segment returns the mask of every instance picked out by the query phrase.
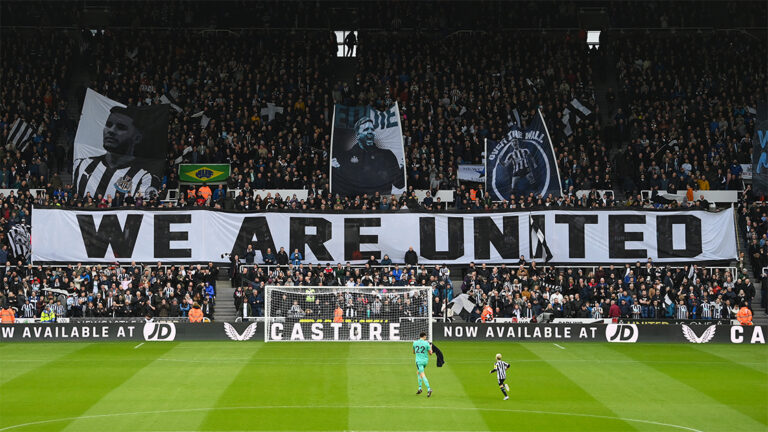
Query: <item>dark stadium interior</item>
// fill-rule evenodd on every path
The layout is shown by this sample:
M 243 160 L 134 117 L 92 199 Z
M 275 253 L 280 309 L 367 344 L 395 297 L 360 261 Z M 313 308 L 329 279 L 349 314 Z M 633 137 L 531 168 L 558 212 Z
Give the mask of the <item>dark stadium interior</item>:
M 452 297 L 466 292 L 478 307 L 463 318 L 485 321 L 484 304 L 498 317 L 535 317 L 550 311 L 555 317 L 607 318 L 615 301 L 621 317 L 633 317 L 633 304 L 642 318 L 734 318 L 742 304 L 754 311 L 756 320 L 766 320 L 765 272 L 768 267 L 768 220 L 765 193 L 752 190 L 753 143 L 768 100 L 768 2 L 621 2 L 454 2 L 348 1 L 310 2 L 86 1 L 82 2 L 4 1 L 0 5 L 0 167 L 0 263 L 0 304 L 16 307 L 18 317 L 40 317 L 49 303 L 60 317 L 186 317 L 192 303 L 216 306 L 207 318 L 257 317 L 264 311 L 264 285 L 434 286 L 435 317 L 445 317 Z M 487 265 L 436 265 L 409 261 L 406 252 L 363 264 L 302 262 L 285 243 L 286 257 L 235 251 L 218 264 L 82 264 L 32 265 L 7 236 L 15 226 L 32 224 L 32 206 L 96 209 L 207 208 L 255 212 L 462 213 L 554 209 L 677 210 L 734 208 L 739 259 L 722 262 L 663 264 L 634 259 L 615 266 L 602 262 L 586 265 L 525 260 Z M 157 194 L 79 195 L 73 178 L 74 141 L 87 88 L 127 105 L 152 106 L 167 97 L 178 109 L 170 109 L 168 150 Z M 385 109 L 397 102 L 402 118 L 407 193 L 331 195 L 329 180 L 334 104 Z M 483 183 L 458 179 L 460 164 L 484 164 L 485 140 L 502 140 L 514 120 L 530 124 L 540 109 L 549 130 L 561 181 L 562 197 L 517 194 L 495 202 Z M 226 182 L 208 190 L 178 181 L 178 163 L 229 163 L 232 172 Z M 357 58 L 336 58 L 335 29 L 358 30 Z M 587 30 L 602 30 L 599 49 L 587 47 Z M 29 124 L 28 140 L 15 142 L 14 125 Z M 367 309 L 367 299 L 350 300 L 358 312 Z

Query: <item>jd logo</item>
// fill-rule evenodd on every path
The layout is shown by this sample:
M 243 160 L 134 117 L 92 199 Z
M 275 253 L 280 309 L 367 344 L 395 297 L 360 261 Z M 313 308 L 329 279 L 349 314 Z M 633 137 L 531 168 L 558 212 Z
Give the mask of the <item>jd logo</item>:
M 143 334 L 146 341 L 171 341 L 175 340 L 176 330 L 174 323 L 159 323 L 149 322 L 144 325 Z
M 638 336 L 638 327 L 634 324 L 608 324 L 606 327 L 606 339 L 608 342 L 619 343 L 633 343 L 637 342 Z

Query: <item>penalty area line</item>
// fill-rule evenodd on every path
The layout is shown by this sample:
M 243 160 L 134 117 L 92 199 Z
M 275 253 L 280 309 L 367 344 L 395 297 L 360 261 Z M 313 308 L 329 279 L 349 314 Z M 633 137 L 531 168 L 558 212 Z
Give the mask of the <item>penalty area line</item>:
M 136 349 L 142 346 L 143 344 L 144 346 L 144 342 L 140 343 L 133 348 Z

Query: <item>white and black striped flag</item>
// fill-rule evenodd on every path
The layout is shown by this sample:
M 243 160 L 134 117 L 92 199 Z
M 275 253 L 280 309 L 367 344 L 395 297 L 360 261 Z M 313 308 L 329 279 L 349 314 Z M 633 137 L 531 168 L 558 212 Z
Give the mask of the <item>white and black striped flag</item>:
M 31 252 L 31 245 L 30 226 L 26 224 L 17 224 L 10 228 L 8 235 L 8 239 L 11 250 L 14 256 L 18 258 L 24 257 L 25 261 L 29 259 Z
M 576 123 L 580 123 L 582 120 L 586 120 L 592 115 L 592 111 L 586 106 L 581 103 L 578 99 L 574 98 L 569 104 L 573 111 L 576 115 Z
M 164 94 L 160 96 L 160 102 L 164 104 L 169 104 L 174 110 L 178 112 L 182 112 L 183 110 L 176 102 L 175 98 L 170 97 Z
M 531 233 L 537 237 L 539 244 L 543 249 L 545 254 L 545 261 L 548 262 L 554 257 L 551 251 L 546 242 L 545 235 L 543 229 L 539 225 L 536 219 L 531 215 L 529 215 L 530 227 Z
M 570 136 L 574 133 L 570 124 L 570 113 L 571 111 L 567 108 L 565 108 L 562 113 L 562 122 L 564 125 L 563 132 L 564 132 L 566 136 Z
M 14 148 L 20 151 L 25 151 L 34 134 L 34 128 L 19 117 L 12 125 L 6 144 L 7 148 Z

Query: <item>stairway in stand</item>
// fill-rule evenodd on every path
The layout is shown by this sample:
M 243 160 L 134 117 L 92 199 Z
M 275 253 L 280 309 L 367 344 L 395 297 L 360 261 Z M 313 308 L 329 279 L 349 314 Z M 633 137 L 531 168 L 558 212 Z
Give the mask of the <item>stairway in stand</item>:
M 237 312 L 234 306 L 234 302 L 233 298 L 234 288 L 232 287 L 230 279 L 225 277 L 226 278 L 217 280 L 216 288 L 217 290 L 214 320 L 219 321 L 233 322 L 237 316 Z

